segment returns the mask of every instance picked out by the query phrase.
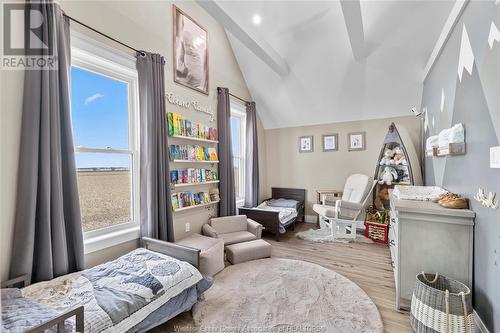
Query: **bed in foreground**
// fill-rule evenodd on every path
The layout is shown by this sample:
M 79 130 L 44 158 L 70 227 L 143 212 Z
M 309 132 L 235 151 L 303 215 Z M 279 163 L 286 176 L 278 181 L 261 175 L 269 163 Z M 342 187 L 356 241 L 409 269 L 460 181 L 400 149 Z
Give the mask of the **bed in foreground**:
M 195 266 L 198 262 L 199 250 L 150 239 L 143 239 L 144 248 L 139 248 L 112 261 L 80 272 L 70 274 L 48 281 L 34 284 L 21 289 L 2 289 L 2 331 L 15 332 L 41 332 L 55 325 L 63 331 L 81 331 L 83 325 L 85 332 L 144 332 L 167 321 L 182 312 L 187 311 L 198 301 L 202 293 L 212 285 L 212 279 L 201 275 Z
M 285 233 L 288 228 L 294 228 L 296 221 L 303 222 L 304 218 L 305 189 L 283 188 L 272 187 L 272 197 L 263 201 L 258 207 L 243 207 L 239 208 L 239 214 L 244 215 L 253 220 L 263 225 L 265 231 L 274 234 L 278 242 L 281 234 Z

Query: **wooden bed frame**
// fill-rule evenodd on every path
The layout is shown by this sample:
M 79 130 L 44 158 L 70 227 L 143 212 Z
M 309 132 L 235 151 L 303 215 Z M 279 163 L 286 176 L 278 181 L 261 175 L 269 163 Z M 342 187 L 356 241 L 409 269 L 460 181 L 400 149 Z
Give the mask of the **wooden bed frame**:
M 199 269 L 199 262 L 200 250 L 172 243 L 162 241 L 145 237 L 141 237 L 141 246 L 152 251 L 161 253 L 189 263 Z M 84 306 L 79 306 L 60 315 L 25 332 L 26 333 L 42 333 L 51 328 L 57 325 L 57 332 L 65 332 L 65 321 L 74 316 L 76 317 L 76 332 L 84 332 Z M 1 283 L 1 288 L 8 288 L 17 287 L 21 288 L 29 286 L 31 281 L 31 276 L 27 274 Z
M 279 229 L 280 225 L 279 216 L 279 212 L 268 211 L 247 207 L 241 207 L 238 214 L 245 215 L 249 218 L 263 225 L 265 229 L 264 231 L 274 234 L 276 241 L 280 241 L 280 234 Z M 297 200 L 299 202 L 296 207 L 298 214 L 287 227 L 293 230 L 297 221 L 304 222 L 305 189 L 283 188 L 272 187 L 272 197 L 263 201 L 274 199 L 280 199 L 280 198 Z

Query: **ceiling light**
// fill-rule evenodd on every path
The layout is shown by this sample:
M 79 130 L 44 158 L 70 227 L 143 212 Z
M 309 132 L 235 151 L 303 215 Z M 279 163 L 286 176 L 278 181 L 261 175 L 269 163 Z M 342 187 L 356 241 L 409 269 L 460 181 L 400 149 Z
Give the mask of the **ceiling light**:
M 253 16 L 252 20 L 255 25 L 260 25 L 260 24 L 262 20 L 260 15 L 257 14 Z

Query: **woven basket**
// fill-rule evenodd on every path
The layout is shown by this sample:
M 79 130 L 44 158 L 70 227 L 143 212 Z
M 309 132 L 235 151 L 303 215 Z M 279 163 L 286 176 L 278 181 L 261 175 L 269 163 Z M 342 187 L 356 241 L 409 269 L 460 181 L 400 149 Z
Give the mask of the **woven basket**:
M 474 327 L 472 314 L 471 293 L 469 288 L 465 285 L 455 280 L 442 276 L 429 274 L 422 272 L 416 276 L 416 281 L 411 303 L 411 325 L 413 332 L 422 333 L 474 333 Z

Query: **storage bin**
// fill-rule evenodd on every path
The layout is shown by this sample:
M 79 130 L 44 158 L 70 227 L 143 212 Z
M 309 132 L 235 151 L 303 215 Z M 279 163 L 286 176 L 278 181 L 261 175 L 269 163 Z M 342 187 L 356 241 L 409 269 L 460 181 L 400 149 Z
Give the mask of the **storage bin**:
M 472 309 L 471 293 L 469 288 L 464 284 L 453 279 L 442 276 L 436 273 L 435 275 L 422 272 L 416 276 L 416 281 L 411 303 L 411 312 L 410 319 L 413 332 L 422 333 L 438 332 L 443 333 L 473 333 L 474 329 Z

